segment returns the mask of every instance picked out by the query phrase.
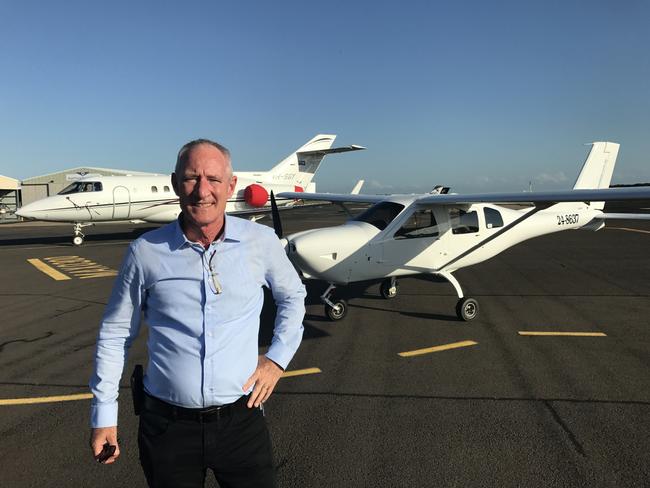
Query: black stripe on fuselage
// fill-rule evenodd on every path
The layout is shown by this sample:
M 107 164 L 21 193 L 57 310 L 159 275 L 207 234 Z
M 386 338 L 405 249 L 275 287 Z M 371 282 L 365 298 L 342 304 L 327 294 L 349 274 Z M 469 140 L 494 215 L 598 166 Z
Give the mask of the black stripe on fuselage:
M 544 204 L 537 206 L 531 211 L 522 216 L 501 229 L 453 259 L 438 269 L 438 271 L 442 271 L 449 266 L 472 253 L 481 247 L 512 229 L 517 225 L 531 217 L 538 212 L 547 208 L 553 205 L 553 202 L 548 204 Z

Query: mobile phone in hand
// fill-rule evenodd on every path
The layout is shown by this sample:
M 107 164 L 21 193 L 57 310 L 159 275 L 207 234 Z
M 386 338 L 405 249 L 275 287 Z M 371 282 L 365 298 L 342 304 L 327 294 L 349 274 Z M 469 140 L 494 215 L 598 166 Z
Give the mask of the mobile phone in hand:
M 100 463 L 104 463 L 112 456 L 113 456 L 116 450 L 116 446 L 112 445 L 107 442 L 103 445 L 103 447 L 102 451 L 94 458 Z

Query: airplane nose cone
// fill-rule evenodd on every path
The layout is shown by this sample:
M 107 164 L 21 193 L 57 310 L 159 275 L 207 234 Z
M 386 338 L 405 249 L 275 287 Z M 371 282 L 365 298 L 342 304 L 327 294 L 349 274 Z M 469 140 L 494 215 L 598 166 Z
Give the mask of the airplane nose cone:
M 346 224 L 341 226 L 302 232 L 297 235 L 289 237 L 286 249 L 289 257 L 292 262 L 306 277 L 326 280 L 341 283 L 347 282 L 350 267 L 354 258 L 354 254 L 362 248 L 372 236 L 372 232 L 362 226 L 351 224 Z
M 16 211 L 15 214 L 20 217 L 28 219 L 47 219 L 48 213 L 45 209 L 42 208 L 35 202 L 23 206 Z

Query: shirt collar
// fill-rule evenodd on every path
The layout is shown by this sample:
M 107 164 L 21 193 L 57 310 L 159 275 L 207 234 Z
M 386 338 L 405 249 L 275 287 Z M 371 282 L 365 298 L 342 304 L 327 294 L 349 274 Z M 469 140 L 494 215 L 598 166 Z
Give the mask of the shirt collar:
M 238 220 L 226 214 L 225 217 L 224 231 L 221 236 L 216 242 L 226 241 L 237 242 L 241 240 L 241 229 Z M 187 239 L 180 224 L 181 215 L 180 213 L 173 225 L 171 240 L 171 246 L 173 250 L 177 250 L 185 246 L 191 246 L 197 244 Z

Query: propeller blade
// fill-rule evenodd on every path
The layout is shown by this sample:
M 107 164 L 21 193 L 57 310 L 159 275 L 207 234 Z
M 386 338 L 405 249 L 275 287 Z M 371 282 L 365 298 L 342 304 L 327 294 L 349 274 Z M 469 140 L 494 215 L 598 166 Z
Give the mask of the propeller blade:
M 283 233 L 282 226 L 278 209 L 275 199 L 273 190 L 271 190 L 270 194 L 272 219 L 275 232 L 279 239 L 282 239 Z

